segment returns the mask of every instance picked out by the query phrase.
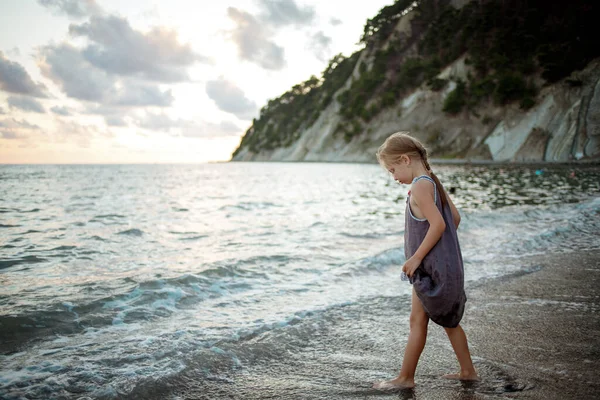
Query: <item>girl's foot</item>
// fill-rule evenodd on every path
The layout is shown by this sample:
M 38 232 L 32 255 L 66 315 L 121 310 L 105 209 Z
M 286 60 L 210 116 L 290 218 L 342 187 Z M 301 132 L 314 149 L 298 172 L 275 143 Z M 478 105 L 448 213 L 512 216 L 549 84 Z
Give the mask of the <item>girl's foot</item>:
M 397 390 L 414 388 L 415 384 L 414 383 L 414 379 L 402 378 L 398 377 L 392 380 L 384 381 L 377 382 L 373 384 L 373 388 L 379 390 Z
M 474 372 L 468 373 L 450 374 L 443 375 L 443 378 L 448 379 L 460 380 L 465 381 L 480 381 L 480 379 L 476 372 L 472 371 Z

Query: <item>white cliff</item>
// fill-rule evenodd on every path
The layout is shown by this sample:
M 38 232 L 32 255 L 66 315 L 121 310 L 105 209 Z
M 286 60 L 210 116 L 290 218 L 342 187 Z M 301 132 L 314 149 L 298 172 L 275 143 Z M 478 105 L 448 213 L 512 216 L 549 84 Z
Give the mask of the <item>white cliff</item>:
M 425 83 L 405 96 L 393 106 L 385 109 L 370 121 L 361 133 L 355 136 L 347 144 L 342 135 L 334 135 L 337 125 L 341 120 L 338 103 L 334 100 L 323 110 L 314 124 L 303 131 L 297 141 L 288 147 L 254 153 L 245 148 L 240 149 L 233 161 L 320 161 L 375 162 L 375 150 L 390 133 L 401 130 L 410 132 L 426 143 L 433 157 L 474 160 L 515 161 L 563 161 L 600 157 L 600 59 L 593 60 L 584 70 L 575 72 L 568 78 L 551 85 L 543 86 L 536 97 L 536 104 L 528 110 L 523 110 L 515 103 L 500 107 L 491 101 L 478 105 L 474 111 L 465 111 L 453 116 L 442 111 L 444 100 L 455 87 L 458 80 L 466 80 L 470 68 L 465 61 L 466 56 L 462 56 L 439 73 L 438 78 L 448 80 L 447 84 L 440 92 L 429 89 Z M 363 51 L 350 78 L 335 96 L 349 87 L 353 79 L 358 78 L 358 67 L 363 60 L 369 66 L 372 61 L 369 54 Z M 396 30 L 398 34 L 410 33 L 411 11 L 399 21 Z

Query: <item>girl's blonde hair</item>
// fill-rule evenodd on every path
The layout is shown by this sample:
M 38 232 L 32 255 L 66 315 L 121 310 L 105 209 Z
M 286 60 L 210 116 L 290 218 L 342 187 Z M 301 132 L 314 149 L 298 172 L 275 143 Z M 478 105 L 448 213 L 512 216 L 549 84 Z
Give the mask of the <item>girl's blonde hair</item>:
M 413 160 L 420 160 L 430 174 L 439 189 L 442 206 L 445 206 L 448 202 L 445 191 L 441 183 L 430 167 L 428 160 L 428 155 L 427 150 L 421 142 L 414 137 L 410 136 L 409 132 L 397 132 L 390 135 L 378 149 L 376 153 L 378 161 L 388 171 L 390 164 L 399 163 L 402 155 L 406 155 Z

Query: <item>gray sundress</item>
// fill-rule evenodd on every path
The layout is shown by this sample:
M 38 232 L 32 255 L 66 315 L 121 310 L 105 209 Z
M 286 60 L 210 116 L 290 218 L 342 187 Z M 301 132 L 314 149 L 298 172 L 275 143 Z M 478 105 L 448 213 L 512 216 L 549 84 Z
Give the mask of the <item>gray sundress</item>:
M 421 179 L 426 179 L 433 183 L 435 202 L 446 224 L 446 228 L 440 239 L 425 257 L 410 280 L 429 318 L 438 325 L 452 328 L 458 325 L 463 316 L 466 299 L 464 288 L 464 273 L 462 256 L 450 205 L 442 206 L 440 194 L 433 179 L 425 175 L 414 178 L 413 183 Z M 424 239 L 429 227 L 428 219 L 417 219 L 412 213 L 410 207 L 410 191 L 406 203 L 404 243 L 405 255 L 407 260 L 415 253 Z

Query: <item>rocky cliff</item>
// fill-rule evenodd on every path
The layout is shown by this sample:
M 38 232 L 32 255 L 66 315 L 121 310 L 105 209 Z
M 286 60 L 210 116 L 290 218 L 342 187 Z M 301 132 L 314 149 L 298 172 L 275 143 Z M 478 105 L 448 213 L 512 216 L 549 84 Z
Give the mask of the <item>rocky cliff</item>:
M 409 131 L 425 143 L 434 158 L 509 161 L 565 161 L 600 157 L 600 60 L 586 41 L 581 43 L 582 32 L 567 30 L 558 34 L 579 36 L 556 39 L 529 38 L 527 29 L 535 29 L 512 15 L 524 12 L 523 18 L 531 18 L 539 10 L 534 0 L 528 8 L 504 9 L 506 2 L 432 1 L 419 2 L 397 2 L 366 23 L 363 39 L 366 48 L 349 58 L 330 64 L 328 75 L 299 87 L 283 101 L 261 111 L 261 118 L 253 123 L 233 156 L 233 161 L 336 161 L 375 162 L 375 150 L 390 133 L 401 130 Z M 293 126 L 285 125 L 286 117 L 283 106 L 303 110 L 299 99 L 312 106 Z M 333 66 L 345 64 L 346 72 L 337 74 L 338 86 L 332 84 Z M 578 57 L 579 64 L 556 63 L 552 57 Z M 500 30 L 509 23 L 519 24 L 519 36 L 509 37 L 517 29 L 511 26 L 504 33 Z M 583 13 L 591 3 L 583 1 L 575 5 Z M 539 31 L 543 32 L 548 23 L 541 19 Z M 531 43 L 528 52 L 527 44 L 517 43 L 520 38 Z M 457 36 L 444 44 L 445 37 L 453 34 Z M 570 48 L 568 40 L 580 40 Z M 544 9 L 549 14 L 560 10 Z M 586 34 L 597 28 L 587 27 Z

